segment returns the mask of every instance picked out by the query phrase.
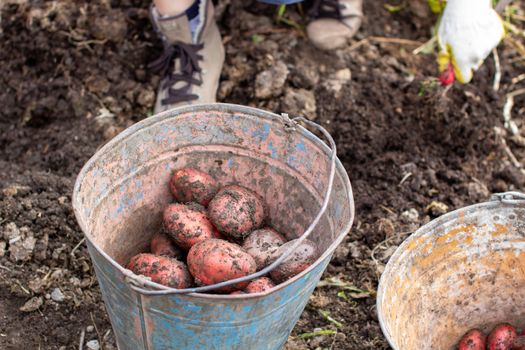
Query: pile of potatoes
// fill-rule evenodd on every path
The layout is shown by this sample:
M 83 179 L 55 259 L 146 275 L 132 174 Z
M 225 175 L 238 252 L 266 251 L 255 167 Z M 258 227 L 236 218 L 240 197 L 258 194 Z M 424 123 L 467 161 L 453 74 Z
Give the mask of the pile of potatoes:
M 209 175 L 193 168 L 185 168 L 175 171 L 171 178 L 169 186 L 176 202 L 168 205 L 163 212 L 163 230 L 153 236 L 150 246 L 150 253 L 143 253 L 132 257 L 126 267 L 136 274 L 148 277 L 154 282 L 178 289 L 210 285 L 246 276 L 262 269 L 273 262 L 294 244 L 295 240 L 287 242 L 285 237 L 267 225 L 267 208 L 262 198 L 251 190 L 237 185 L 230 185 L 220 188 L 215 180 Z M 317 246 L 311 241 L 305 240 L 290 256 L 267 276 L 243 283 L 221 288 L 213 292 L 235 294 L 256 293 L 266 291 L 303 271 L 318 258 Z
M 508 323 L 503 323 L 496 326 L 489 335 L 488 337 L 478 329 L 473 329 L 467 332 L 460 341 L 458 345 L 458 350 L 525 350 L 525 329 L 518 335 L 516 328 Z

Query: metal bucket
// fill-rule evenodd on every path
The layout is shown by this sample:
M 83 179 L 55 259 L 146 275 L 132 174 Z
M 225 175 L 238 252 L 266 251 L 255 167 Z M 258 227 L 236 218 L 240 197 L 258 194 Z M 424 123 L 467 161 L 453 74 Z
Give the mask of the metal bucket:
M 463 208 L 445 215 L 420 228 L 399 247 L 388 263 L 380 281 L 377 298 L 378 315 L 383 332 L 394 350 L 454 350 L 462 335 L 472 328 L 478 328 L 487 333 L 498 323 L 508 322 L 519 328 L 525 327 L 525 216 L 525 195 L 517 193 L 494 194 L 492 201 Z
M 222 104 L 212 104 L 175 109 L 149 118 L 130 127 L 98 151 L 79 173 L 73 196 L 73 205 L 77 219 L 86 237 L 88 247 L 119 348 L 123 350 L 154 349 L 280 349 L 285 343 L 336 248 L 351 227 L 354 215 L 354 208 L 350 182 L 343 167 L 329 147 L 313 134 L 286 117 L 252 108 Z M 238 183 L 254 190 L 263 196 L 269 206 L 269 215 L 272 225 L 290 239 L 310 234 L 309 238 L 317 243 L 322 253 L 318 260 L 304 272 L 267 292 L 247 295 L 223 295 L 195 293 L 201 289 L 178 290 L 162 286 L 139 277 L 122 267 L 131 256 L 146 250 L 151 237 L 161 226 L 162 209 L 172 200 L 167 184 L 173 170 L 187 165 L 211 173 L 221 184 Z

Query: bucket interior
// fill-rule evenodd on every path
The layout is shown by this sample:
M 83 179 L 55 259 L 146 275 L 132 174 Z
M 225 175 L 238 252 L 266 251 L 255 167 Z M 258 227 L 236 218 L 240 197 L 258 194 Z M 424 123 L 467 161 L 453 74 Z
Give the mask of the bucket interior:
M 394 349 L 410 350 L 423 349 L 450 350 L 455 349 L 461 337 L 471 328 L 478 328 L 488 334 L 497 323 L 508 322 L 521 330 L 525 325 L 525 226 L 525 208 L 496 202 L 467 208 L 448 214 L 423 227 L 403 243 L 390 260 L 381 279 L 378 295 L 378 310 L 382 328 Z
M 269 208 L 269 224 L 290 239 L 301 235 L 316 215 L 322 203 L 328 183 L 330 165 L 327 146 L 306 130 L 286 131 L 281 121 L 274 115 L 258 110 L 229 105 L 214 105 L 214 107 L 195 107 L 160 115 L 141 122 L 124 132 L 98 152 L 86 166 L 77 181 L 73 203 L 80 225 L 92 243 L 120 264 L 125 264 L 131 256 L 148 250 L 150 237 L 160 229 L 163 208 L 173 200 L 167 184 L 174 170 L 184 167 L 192 167 L 209 173 L 221 184 L 240 184 L 253 190 L 264 198 Z M 317 244 L 321 254 L 343 237 L 353 218 L 353 205 L 350 185 L 345 171 L 338 160 L 329 207 L 319 224 L 310 237 Z

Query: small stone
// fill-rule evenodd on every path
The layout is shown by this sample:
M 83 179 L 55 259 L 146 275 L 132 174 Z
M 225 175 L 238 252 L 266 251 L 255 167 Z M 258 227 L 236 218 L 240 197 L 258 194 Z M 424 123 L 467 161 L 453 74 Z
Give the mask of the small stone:
M 100 346 L 98 340 L 90 340 L 92 341 L 88 341 L 86 344 L 87 349 L 94 350 L 99 350 L 100 348 Z
M 346 68 L 344 69 L 338 70 L 334 75 L 335 79 L 336 79 L 344 83 L 344 82 L 351 80 L 351 73 L 350 69 Z
M 94 326 L 91 325 L 86 327 L 86 332 L 90 333 L 94 331 Z
M 147 107 L 151 107 L 154 105 L 155 101 L 155 92 L 149 89 L 144 89 L 146 90 L 141 90 L 137 98 L 137 102 L 142 106 Z
M 55 288 L 52 292 L 51 295 L 51 299 L 56 302 L 60 302 L 64 301 L 65 297 L 61 290 L 59 288 Z
M 410 209 L 401 213 L 400 218 L 402 222 L 407 224 L 410 223 L 415 223 L 419 221 L 419 214 L 417 210 L 413 208 Z
M 42 297 L 33 297 L 22 306 L 19 310 L 23 312 L 32 312 L 36 310 L 42 306 L 43 305 L 43 301 Z
M 62 196 L 58 198 L 58 202 L 62 205 L 66 203 L 68 199 L 66 196 Z
M 19 235 L 10 239 L 9 242 L 9 254 L 10 259 L 14 262 L 22 261 L 26 261 L 30 260 L 37 240 L 33 237 L 33 233 L 29 229 L 28 227 L 23 227 L 18 231 Z
M 358 259 L 362 258 L 362 254 L 360 249 L 359 248 L 358 243 L 354 242 L 347 243 L 350 250 L 350 256 L 354 259 Z
M 265 99 L 278 96 L 282 93 L 283 87 L 288 76 L 289 72 L 287 67 L 284 62 L 280 61 L 276 61 L 272 67 L 266 70 L 259 73 L 256 78 L 255 85 L 255 94 L 257 98 Z
M 351 80 L 351 73 L 350 69 L 346 68 L 340 70 L 336 72 L 328 79 L 323 82 L 323 86 L 328 90 L 332 91 L 337 96 L 343 87 L 347 82 Z
M 316 118 L 316 102 L 314 93 L 311 91 L 303 89 L 298 89 L 286 88 L 285 95 L 281 107 L 282 111 L 291 115 L 301 115 L 307 117 L 308 119 L 315 120 Z
M 4 226 L 3 233 L 3 238 L 7 241 L 9 241 L 15 238 L 20 236 L 20 231 L 16 224 L 14 222 L 10 222 Z
M 435 217 L 445 214 L 448 210 L 448 206 L 442 202 L 434 201 L 425 208 L 425 213 L 429 214 Z

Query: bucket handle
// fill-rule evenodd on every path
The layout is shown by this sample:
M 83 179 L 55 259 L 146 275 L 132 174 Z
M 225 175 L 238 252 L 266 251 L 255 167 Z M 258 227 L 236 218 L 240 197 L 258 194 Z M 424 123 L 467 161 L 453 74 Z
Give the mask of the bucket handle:
M 512 191 L 507 191 L 509 192 L 497 193 L 493 194 L 491 197 L 491 201 L 499 201 L 504 204 L 522 204 L 525 200 L 525 194 L 520 192 Z
M 291 119 L 287 114 L 283 113 L 280 117 L 286 131 L 291 133 L 301 122 L 319 131 L 325 136 L 329 143 L 330 149 L 330 168 L 329 181 L 323 203 L 318 213 L 312 222 L 306 230 L 297 240 L 294 245 L 271 264 L 258 272 L 242 277 L 226 281 L 211 285 L 184 289 L 176 289 L 152 282 L 147 278 L 133 274 L 130 270 L 125 270 L 125 279 L 128 283 L 131 289 L 139 293 L 146 295 L 184 294 L 205 292 L 251 280 L 264 276 L 273 270 L 292 254 L 313 231 L 319 222 L 328 207 L 330 196 L 332 191 L 335 174 L 336 158 L 336 147 L 335 142 L 332 137 L 322 126 L 303 117 L 296 117 Z M 153 285 L 160 289 L 156 290 L 144 289 Z

